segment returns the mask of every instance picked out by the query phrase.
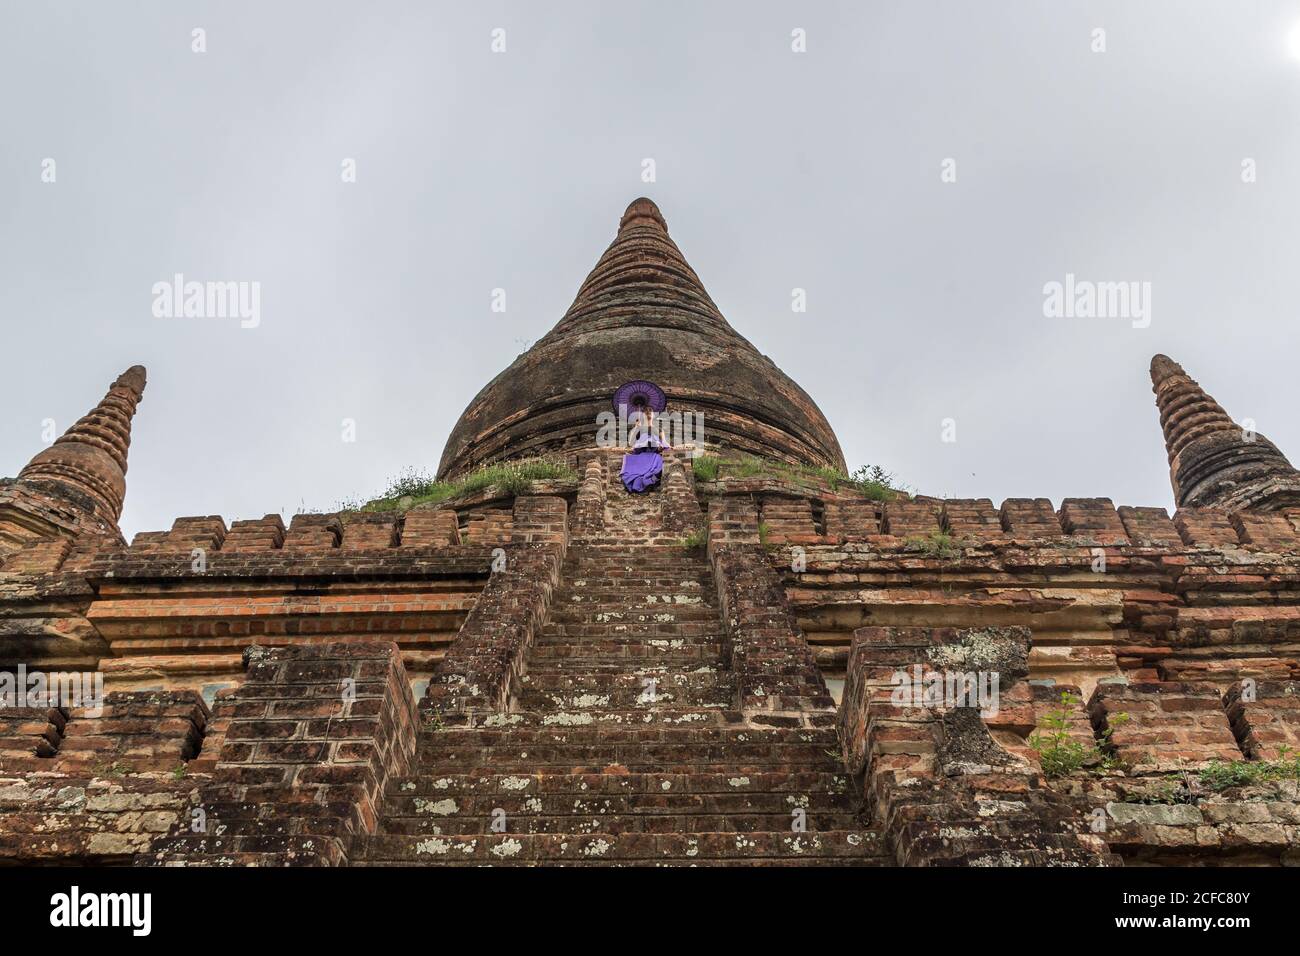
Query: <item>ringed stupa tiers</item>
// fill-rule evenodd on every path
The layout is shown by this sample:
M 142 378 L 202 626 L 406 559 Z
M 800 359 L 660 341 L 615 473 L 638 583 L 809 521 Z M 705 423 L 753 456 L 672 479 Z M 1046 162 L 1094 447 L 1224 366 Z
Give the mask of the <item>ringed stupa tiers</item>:
M 437 489 L 334 513 L 187 516 L 126 541 L 120 531 L 131 428 L 145 385 L 144 368 L 129 368 L 83 418 L 0 488 L 0 863 L 180 865 L 544 865 L 1051 866 L 1300 864 L 1300 802 L 1294 780 L 1300 725 L 1300 477 L 1277 446 L 1232 419 L 1174 360 L 1157 354 L 1150 369 L 1177 508 L 1119 505 L 1107 498 L 931 499 L 848 478 L 836 437 L 810 397 L 728 325 L 678 250 L 656 205 L 638 198 L 561 322 L 477 395 L 454 428 L 441 463 Z M 703 414 L 703 449 L 653 447 L 639 469 L 598 439 L 598 420 L 622 395 L 651 408 Z M 41 698 L 20 676 L 63 673 L 58 698 Z M 99 386 L 66 382 L 90 407 Z
M 1167 447 L 1176 501 L 1179 505 L 1247 505 L 1262 510 L 1278 510 L 1289 507 L 1300 507 L 1300 476 L 1273 442 L 1234 421 L 1177 363 L 1163 355 L 1156 355 L 1151 362 L 1151 373 Z
M 581 286 L 572 305 L 555 327 L 480 391 L 452 429 L 438 469 L 439 478 L 454 478 L 488 462 L 543 455 L 590 446 L 598 413 L 609 411 L 611 394 L 623 383 L 640 378 L 653 381 L 668 393 L 672 410 L 704 414 L 705 443 L 787 462 L 844 469 L 845 462 L 838 441 L 820 410 L 806 392 L 729 325 L 670 236 L 662 213 L 650 199 L 633 200 L 619 222 L 617 235 Z

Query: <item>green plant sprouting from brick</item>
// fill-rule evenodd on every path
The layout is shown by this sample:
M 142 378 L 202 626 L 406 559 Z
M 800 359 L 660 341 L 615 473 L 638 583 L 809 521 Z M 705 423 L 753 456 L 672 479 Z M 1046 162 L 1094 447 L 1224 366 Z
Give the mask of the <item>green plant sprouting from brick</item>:
M 849 475 L 830 467 L 790 463 L 751 455 L 733 454 L 725 457 L 709 453 L 692 459 L 692 468 L 696 481 L 714 482 L 721 477 L 738 479 L 762 477 L 795 481 L 811 481 L 826 484 L 833 492 L 843 488 L 855 490 L 870 500 L 887 501 L 906 493 L 894 483 L 894 477 L 879 466 L 861 466 Z
M 707 535 L 703 529 L 697 529 L 692 531 L 683 538 L 680 545 L 686 550 L 699 550 L 704 548 L 707 543 Z
M 906 539 L 905 544 L 909 549 L 923 552 L 928 556 L 947 560 L 958 557 L 961 551 L 962 543 L 945 532 L 933 532 L 927 536 L 914 536 Z
M 424 472 L 410 467 L 391 480 L 383 495 L 360 505 L 347 504 L 339 510 L 375 512 L 406 510 L 417 506 L 434 504 L 494 486 L 504 493 L 514 495 L 526 493 L 534 481 L 549 480 L 578 480 L 576 472 L 564 465 L 544 459 L 528 459 L 519 461 L 488 465 L 460 479 L 453 481 L 438 481 Z
M 1217 791 L 1244 786 L 1250 786 L 1279 781 L 1292 780 L 1300 781 L 1300 753 L 1284 745 L 1278 748 L 1278 758 L 1274 760 L 1238 761 L 1225 762 L 1213 759 L 1198 775 L 1198 784 L 1206 790 Z
M 1087 768 L 1110 770 L 1119 767 L 1119 759 L 1114 755 L 1110 739 L 1116 728 L 1129 720 L 1128 713 L 1116 713 L 1109 716 L 1107 729 L 1101 733 L 1102 745 L 1094 741 L 1086 742 L 1071 734 L 1072 716 L 1081 703 L 1081 697 L 1063 690 L 1060 701 L 1060 707 L 1049 711 L 1040 717 L 1038 724 L 1039 732 L 1031 735 L 1028 742 L 1037 753 L 1044 773 L 1049 777 L 1058 777 Z
M 870 500 L 888 501 L 898 496 L 902 491 L 900 487 L 896 486 L 894 476 L 879 466 L 871 466 L 863 465 L 856 470 L 845 480 Z
M 717 480 L 721 461 L 716 455 L 699 455 L 692 460 L 692 470 L 696 481 L 709 482 Z

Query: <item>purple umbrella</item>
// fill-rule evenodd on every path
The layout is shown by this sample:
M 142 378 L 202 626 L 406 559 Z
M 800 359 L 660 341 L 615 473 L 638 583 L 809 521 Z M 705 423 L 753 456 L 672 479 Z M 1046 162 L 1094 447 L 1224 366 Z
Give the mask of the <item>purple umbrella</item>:
M 652 382 L 640 380 L 634 380 L 623 385 L 614 393 L 613 404 L 616 412 L 624 405 L 632 412 L 646 407 L 656 413 L 664 412 L 667 402 L 664 391 Z

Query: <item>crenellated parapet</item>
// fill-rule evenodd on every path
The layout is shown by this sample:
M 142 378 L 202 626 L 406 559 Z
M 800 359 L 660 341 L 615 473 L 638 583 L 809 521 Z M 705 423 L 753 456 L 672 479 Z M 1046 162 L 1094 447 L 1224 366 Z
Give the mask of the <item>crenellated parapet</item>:
M 998 507 L 986 499 L 871 502 L 846 521 L 844 510 L 816 500 L 738 496 L 714 501 L 713 542 L 762 543 L 769 563 L 781 577 L 791 612 L 834 690 L 846 664 L 853 630 L 868 624 L 929 627 L 1026 626 L 1033 628 L 1032 675 L 1091 690 L 1100 681 L 1115 678 L 1229 682 L 1243 677 L 1300 678 L 1300 592 L 1294 582 L 1300 571 L 1300 538 L 1294 515 L 1189 507 L 1171 518 L 1163 509 L 1116 507 L 1107 499 L 1068 499 L 1055 509 L 1047 499 L 1010 499 Z

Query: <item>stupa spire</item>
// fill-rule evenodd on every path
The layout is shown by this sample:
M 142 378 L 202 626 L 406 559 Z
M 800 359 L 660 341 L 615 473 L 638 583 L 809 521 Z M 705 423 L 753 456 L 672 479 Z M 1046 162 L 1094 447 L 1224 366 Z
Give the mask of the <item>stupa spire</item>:
M 138 365 L 130 368 L 116 379 L 103 399 L 50 446 L 35 456 L 18 475 L 18 482 L 43 487 L 78 504 L 98 517 L 116 524 L 121 514 L 125 493 L 125 478 L 132 420 L 146 384 L 146 369 Z
M 1238 509 L 1275 510 L 1300 504 L 1300 475 L 1273 442 L 1234 420 L 1177 362 L 1159 353 L 1152 358 L 1150 371 L 1166 444 L 1175 499 L 1178 507 L 1216 505 Z
M 569 309 L 547 337 L 565 336 L 640 321 L 649 313 L 676 312 L 676 323 L 688 321 L 694 331 L 716 337 L 731 347 L 755 349 L 732 329 L 669 234 L 666 220 L 653 200 L 643 197 L 631 201 L 620 219 L 617 234 L 583 282 Z

